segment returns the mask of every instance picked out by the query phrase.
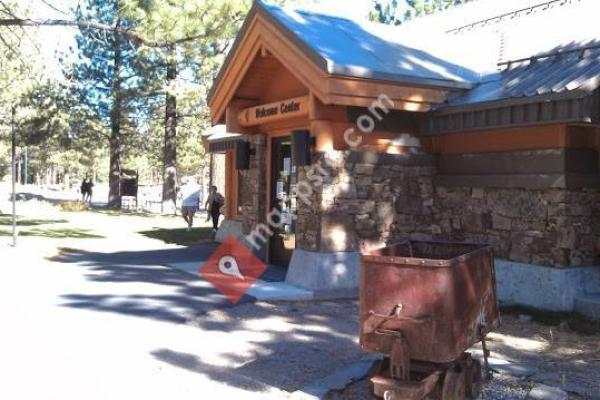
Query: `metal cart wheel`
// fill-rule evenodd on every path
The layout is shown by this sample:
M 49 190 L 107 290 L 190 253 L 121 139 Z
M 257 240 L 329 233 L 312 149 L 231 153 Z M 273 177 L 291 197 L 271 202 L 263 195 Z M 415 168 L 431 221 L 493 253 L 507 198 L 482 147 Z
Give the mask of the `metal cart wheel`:
M 443 385 L 442 392 L 441 400 L 466 400 L 466 375 L 465 371 L 456 371 L 453 367 L 446 372 Z

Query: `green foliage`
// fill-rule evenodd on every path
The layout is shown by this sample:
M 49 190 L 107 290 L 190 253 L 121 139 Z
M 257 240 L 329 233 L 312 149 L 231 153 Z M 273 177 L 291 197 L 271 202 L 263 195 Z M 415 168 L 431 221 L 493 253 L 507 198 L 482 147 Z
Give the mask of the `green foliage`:
M 79 212 L 88 211 L 90 208 L 88 204 L 77 201 L 68 201 L 70 202 L 61 203 L 60 206 L 61 211 L 70 212 Z
M 138 166 L 143 165 L 158 169 L 162 168 L 165 128 L 164 111 L 166 94 L 171 94 L 177 97 L 177 166 L 180 175 L 190 175 L 199 174 L 203 165 L 204 155 L 200 138 L 203 129 L 209 126 L 208 109 L 205 99 L 215 76 L 250 6 L 250 0 L 159 0 L 151 2 L 142 2 L 135 0 L 124 0 L 123 12 L 136 26 L 136 30 L 145 38 L 146 44 L 141 46 L 141 52 L 146 57 L 156 60 L 150 67 L 148 74 L 160 75 L 161 79 L 156 79 L 156 85 L 152 90 L 156 93 L 161 93 L 161 100 L 152 104 L 152 115 L 143 133 L 145 153 L 127 161 Z M 170 80 L 165 77 L 166 64 L 173 63 L 176 68 L 176 78 Z M 174 50 L 169 52 L 168 46 L 156 46 L 157 43 L 172 43 Z
M 0 27 L 0 64 L 0 181 L 10 173 L 10 153 L 11 111 L 14 101 L 14 97 L 19 95 L 19 88 L 26 76 L 26 70 L 27 64 L 20 56 L 21 39 L 23 34 L 22 31 L 14 28 Z M 8 17 L 7 10 L 0 6 L 0 18 Z M 11 9 L 16 9 L 16 3 L 9 0 L 5 5 Z
M 213 238 L 213 233 L 212 228 L 194 228 L 190 233 L 185 229 L 167 229 L 155 228 L 155 229 L 147 231 L 138 232 L 139 234 L 152 239 L 163 241 L 164 243 L 171 244 L 184 245 L 182 246 L 197 244 L 202 242 L 211 241 Z M 202 216 L 198 217 L 202 219 Z
M 0 181 L 10 174 L 10 148 L 8 144 L 5 140 L 1 140 L 4 137 L 0 137 L 0 177 Z
M 7 57 L 0 57 L 0 179 L 10 172 L 10 114 L 12 106 L 16 107 L 16 123 L 18 154 L 22 154 L 22 148 L 28 146 L 30 174 L 43 176 L 48 165 L 55 165 L 64 173 L 81 176 L 94 171 L 103 155 L 103 142 L 97 139 L 104 133 L 101 121 L 92 113 L 85 113 L 73 91 L 56 77 L 49 78 L 45 76 L 44 66 L 39 61 L 39 51 L 42 33 L 34 29 L 11 27 L 0 27 L 0 51 Z M 10 4 L 6 3 L 6 8 L 0 7 L 0 17 L 6 16 L 10 13 L 21 16 L 28 16 L 27 9 L 21 7 L 22 2 Z
M 370 18 L 375 21 L 388 24 L 393 24 L 398 25 L 405 21 L 418 17 L 447 9 L 454 6 L 467 2 L 472 0 L 373 0 L 373 10 L 371 13 Z
M 27 146 L 29 151 L 30 165 L 30 171 L 32 175 L 43 174 L 45 168 L 51 164 L 57 166 L 64 172 L 76 177 L 82 177 L 86 175 L 97 175 L 99 162 L 104 154 L 104 142 L 97 139 L 104 136 L 102 122 L 98 116 L 79 106 L 78 99 L 69 88 L 65 87 L 58 82 L 51 80 L 41 83 L 23 93 L 18 105 L 17 131 L 18 145 L 22 147 Z
M 85 28 L 79 30 L 76 38 L 78 50 L 77 61 L 69 73 L 72 80 L 76 83 L 73 88 L 80 104 L 96 114 L 109 126 L 113 117 L 121 118 L 122 122 L 130 128 L 135 127 L 139 114 L 147 104 L 146 88 L 154 83 L 159 76 L 147 72 L 157 70 L 149 68 L 155 60 L 142 56 L 139 45 L 126 38 L 122 33 Z M 85 0 L 76 11 L 77 20 L 102 23 L 111 26 L 118 26 L 122 29 L 135 29 L 136 24 L 124 16 L 121 9 L 122 5 L 119 0 Z M 123 110 L 122 114 L 118 116 L 111 115 L 114 109 L 115 102 L 119 102 L 118 106 Z M 120 59 L 120 66 L 115 65 L 117 55 Z M 117 94 L 115 86 L 118 81 L 120 86 Z
M 7 139 L 10 132 L 6 117 L 15 101 L 19 104 L 18 131 L 21 145 L 29 145 L 32 172 L 41 172 L 46 165 L 53 164 L 78 177 L 89 174 L 106 178 L 108 174 L 108 144 L 114 122 L 119 121 L 119 154 L 121 167 L 136 169 L 148 180 L 160 180 L 164 163 L 165 125 L 165 99 L 168 93 L 177 97 L 177 167 L 181 176 L 199 174 L 203 166 L 204 151 L 201 147 L 201 134 L 210 124 L 206 96 L 215 76 L 227 53 L 251 4 L 251 0 L 81 0 L 73 15 L 80 21 L 96 22 L 134 32 L 138 39 L 118 32 L 84 28 L 77 33 L 78 48 L 74 62 L 63 61 L 68 84 L 43 78 L 36 63 L 35 41 L 20 28 L 0 28 L 0 97 L 0 176 L 7 171 Z M 442 10 L 469 0 L 373 0 L 372 19 L 385 23 L 398 24 L 408 19 Z M 274 0 L 275 3 L 304 7 L 314 4 L 319 0 Z M 19 6 L 20 2 L 3 0 L 2 4 L 25 17 L 28 11 Z M 176 65 L 176 76 L 173 80 L 167 77 L 167 65 Z M 117 49 L 121 59 L 121 68 L 114 68 Z M 8 12 L 0 6 L 0 18 Z
M 26 219 L 22 219 L 18 217 L 18 225 L 21 227 L 25 226 L 29 226 L 50 225 L 67 223 L 70 221 L 63 219 L 32 219 L 28 218 Z M 8 226 L 12 225 L 12 215 L 0 215 L 0 226 Z

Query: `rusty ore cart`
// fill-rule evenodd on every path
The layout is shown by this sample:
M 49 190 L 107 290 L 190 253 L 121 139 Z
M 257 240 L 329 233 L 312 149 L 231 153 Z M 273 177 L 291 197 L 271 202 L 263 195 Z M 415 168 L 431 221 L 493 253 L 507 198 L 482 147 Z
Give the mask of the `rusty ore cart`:
M 481 364 L 465 351 L 476 343 L 482 342 L 485 364 L 489 354 L 485 344 L 485 336 L 497 326 L 499 318 L 495 288 L 495 280 L 492 250 L 490 246 L 459 243 L 407 241 L 365 253 L 361 256 L 360 298 L 360 344 L 364 350 L 382 353 L 387 356 L 375 367 L 371 381 L 375 395 L 386 400 L 400 400 L 432 398 L 438 400 L 454 400 L 473 399 L 477 397 L 483 381 Z

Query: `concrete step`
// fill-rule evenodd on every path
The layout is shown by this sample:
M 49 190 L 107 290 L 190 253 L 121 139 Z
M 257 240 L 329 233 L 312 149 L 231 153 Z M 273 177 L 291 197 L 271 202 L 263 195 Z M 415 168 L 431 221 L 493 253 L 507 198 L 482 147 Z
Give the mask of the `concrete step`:
M 600 320 L 600 294 L 595 294 L 591 295 L 587 295 L 575 298 L 575 311 L 593 320 Z

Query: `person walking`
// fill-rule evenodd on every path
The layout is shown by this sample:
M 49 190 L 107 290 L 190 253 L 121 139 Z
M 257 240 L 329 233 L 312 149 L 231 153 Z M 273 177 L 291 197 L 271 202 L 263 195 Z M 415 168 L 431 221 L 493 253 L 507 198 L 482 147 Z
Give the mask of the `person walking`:
M 218 192 L 217 186 L 211 186 L 210 193 L 205 204 L 207 211 L 208 211 L 207 220 L 212 219 L 213 228 L 213 232 L 217 232 L 219 225 L 219 220 L 221 213 L 221 207 L 225 204 L 225 199 L 223 195 Z
M 182 208 L 182 215 L 188 226 L 187 231 L 189 232 L 192 230 L 195 214 L 199 208 L 201 187 L 191 179 L 185 178 L 182 181 L 183 185 L 179 188 L 178 196 L 181 200 Z
M 87 187 L 87 199 L 90 205 L 91 205 L 92 201 L 93 191 L 93 187 L 95 186 L 91 178 L 88 178 Z
M 84 178 L 80 186 L 80 191 L 82 202 L 85 202 L 86 200 L 88 188 L 88 185 L 87 178 Z

